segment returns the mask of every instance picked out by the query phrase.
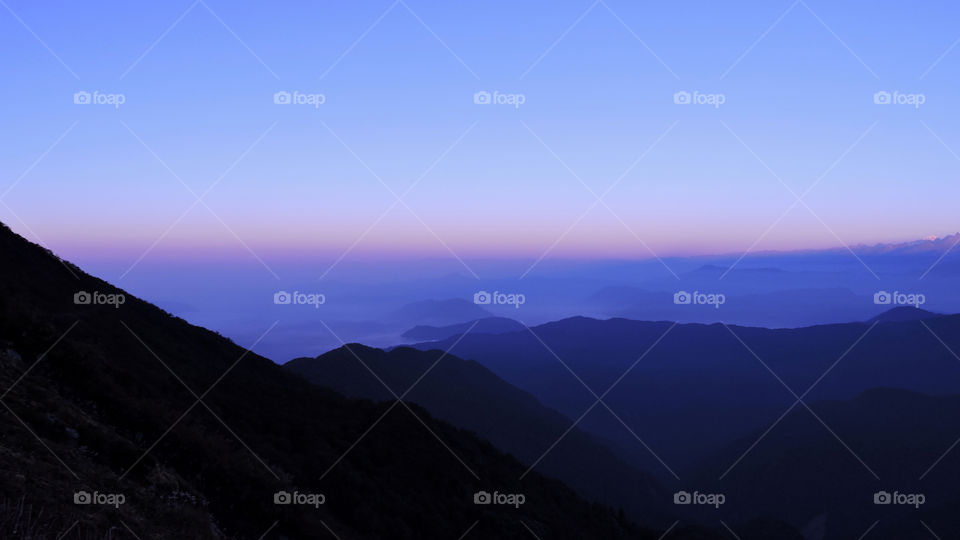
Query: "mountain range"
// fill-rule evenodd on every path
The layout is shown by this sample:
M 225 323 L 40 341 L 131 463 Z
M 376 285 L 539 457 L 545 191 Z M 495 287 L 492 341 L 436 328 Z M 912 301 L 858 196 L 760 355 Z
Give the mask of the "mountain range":
M 545 407 L 529 394 L 509 384 L 478 363 L 465 361 L 438 350 L 424 351 L 402 347 L 387 352 L 351 343 L 315 358 L 302 358 L 289 361 L 284 367 L 314 383 L 333 389 L 347 396 L 382 401 L 395 400 L 408 389 L 413 388 L 403 399 L 423 407 L 434 416 L 461 428 L 473 431 L 534 469 L 561 480 L 591 499 L 624 508 L 632 519 L 665 528 L 671 523 L 667 518 L 669 494 L 650 474 L 636 470 L 589 435 L 575 428 L 567 432 L 572 422 L 561 414 Z
M 0 452 L 4 454 L 0 484 L 0 536 L 7 538 L 550 538 L 838 540 L 844 538 L 914 539 L 960 537 L 955 480 L 960 474 L 955 420 L 960 414 L 960 317 L 900 306 L 861 322 L 782 329 L 576 317 L 529 327 L 519 321 L 492 319 L 457 301 L 463 323 L 421 328 L 410 336 L 428 336 L 430 342 L 384 350 L 353 343 L 281 366 L 213 332 L 194 326 L 93 276 L 2 227 L 0 231 Z M 426 303 L 411 313 L 447 312 L 449 307 Z M 687 504 L 685 497 L 723 499 L 715 505 Z M 486 493 L 513 504 L 487 504 Z
M 485 441 L 435 418 L 417 405 L 399 406 L 352 399 L 310 383 L 221 336 L 189 324 L 94 277 L 4 228 L 0 229 L 0 329 L 3 395 L 0 428 L 3 473 L 0 477 L 0 536 L 7 538 L 453 538 L 530 538 L 657 538 L 661 533 L 636 528 L 615 511 L 586 501 L 569 488 L 534 471 L 520 479 L 527 467 Z M 475 493 L 524 494 L 523 505 L 474 504 Z M 702 534 L 685 528 L 681 537 Z

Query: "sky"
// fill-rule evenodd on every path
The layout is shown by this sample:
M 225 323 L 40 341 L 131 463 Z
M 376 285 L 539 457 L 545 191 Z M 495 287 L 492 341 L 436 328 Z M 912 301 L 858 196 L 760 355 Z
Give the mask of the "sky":
M 140 264 L 214 259 L 257 267 L 317 257 L 329 262 L 402 258 L 616 259 L 817 248 L 905 240 L 957 232 L 956 203 L 960 194 L 960 96 L 958 90 L 960 5 L 953 2 L 827 2 L 823 0 L 734 2 L 449 2 L 399 1 L 254 3 L 217 0 L 89 3 L 1 0 L 0 10 L 0 219 L 18 232 L 83 265 L 101 265 L 108 279 L 123 279 Z

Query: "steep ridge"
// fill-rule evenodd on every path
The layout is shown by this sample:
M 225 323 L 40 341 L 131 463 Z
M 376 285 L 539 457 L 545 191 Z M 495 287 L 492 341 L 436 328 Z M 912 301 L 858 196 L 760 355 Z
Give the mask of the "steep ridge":
M 695 483 L 707 491 L 722 491 L 727 495 L 726 516 L 734 520 L 759 513 L 776 515 L 806 530 L 819 529 L 824 540 L 859 537 L 876 522 L 867 538 L 893 539 L 960 538 L 960 518 L 955 511 L 960 499 L 955 483 L 960 476 L 960 454 L 952 450 L 960 433 L 956 423 L 960 415 L 960 396 L 937 397 L 896 389 L 873 389 L 850 400 L 810 403 L 812 412 L 799 405 L 766 433 L 766 426 L 703 462 Z M 916 504 L 905 504 L 912 495 Z
M 803 392 L 807 401 L 850 399 L 871 388 L 893 387 L 936 395 L 960 393 L 960 364 L 951 351 L 960 351 L 960 315 L 945 315 L 919 320 L 824 325 L 794 329 L 769 329 L 718 324 L 679 324 L 618 319 L 600 320 L 577 317 L 501 335 L 465 336 L 449 352 L 462 358 L 478 361 L 505 380 L 532 394 L 545 405 L 576 419 L 596 401 L 588 386 L 598 395 L 614 386 L 604 400 L 619 417 L 595 407 L 578 426 L 609 443 L 635 467 L 657 473 L 669 485 L 672 477 L 621 423 L 620 419 L 648 443 L 660 458 L 680 473 L 734 441 L 774 422 Z M 447 348 L 454 345 L 454 339 L 416 345 L 417 349 Z
M 335 533 L 338 538 L 458 538 L 467 531 L 479 538 L 529 538 L 531 531 L 541 538 L 656 538 L 660 535 L 636 530 L 610 510 L 587 503 L 562 484 L 533 473 L 519 480 L 526 467 L 484 441 L 432 418 L 426 411 L 413 405 L 417 418 L 404 408 L 349 399 L 309 383 L 220 336 L 176 318 L 70 265 L 2 227 L 0 232 L 0 328 L 3 394 L 1 415 L 0 536 L 7 538 L 322 538 Z M 474 492 L 523 493 L 525 505 L 474 505 Z M 274 504 L 277 491 L 297 492 L 300 503 L 310 494 L 323 494 L 325 504 Z M 97 501 L 124 501 L 114 506 L 74 504 L 85 500 L 86 491 Z M 96 303 L 118 293 L 126 295 L 119 306 Z M 91 294 L 93 303 L 74 303 L 81 290 Z
M 653 526 L 668 527 L 673 520 L 661 517 L 668 512 L 669 493 L 650 475 L 634 469 L 581 430 L 572 427 L 573 421 L 539 403 L 533 396 L 507 383 L 476 362 L 468 362 L 438 350 L 424 352 L 402 346 L 388 352 L 352 343 L 315 358 L 302 358 L 289 361 L 284 367 L 319 385 L 325 386 L 349 396 L 384 401 L 393 401 L 408 388 L 414 388 L 404 399 L 422 406 L 435 416 L 458 427 L 471 430 L 535 469 L 563 481 L 589 498 L 625 509 L 629 517 Z

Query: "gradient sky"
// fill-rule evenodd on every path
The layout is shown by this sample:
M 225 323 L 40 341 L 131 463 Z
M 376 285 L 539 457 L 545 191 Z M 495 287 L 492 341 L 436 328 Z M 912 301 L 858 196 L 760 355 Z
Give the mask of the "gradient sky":
M 675 255 L 821 247 L 911 239 L 956 232 L 960 174 L 958 3 L 952 2 L 640 2 L 364 2 L 36 2 L 4 0 L 0 4 L 0 218 L 18 232 L 80 262 L 115 259 L 120 270 L 141 258 L 160 260 L 219 256 L 247 262 L 313 255 L 331 258 L 412 256 L 447 257 L 629 257 Z M 273 104 L 273 94 L 280 90 L 324 94 L 320 107 Z M 124 94 L 124 105 L 75 105 L 72 94 L 81 91 Z M 475 91 L 524 94 L 523 106 L 474 104 Z M 724 94 L 722 106 L 674 104 L 677 91 Z M 923 105 L 876 105 L 877 91 L 924 95 Z M 199 205 L 194 197 L 212 188 Z M 803 204 L 791 205 L 809 188 Z

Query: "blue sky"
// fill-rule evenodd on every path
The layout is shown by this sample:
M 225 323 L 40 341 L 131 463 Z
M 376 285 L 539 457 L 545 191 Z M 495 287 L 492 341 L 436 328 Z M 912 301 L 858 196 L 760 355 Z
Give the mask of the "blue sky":
M 7 0 L 0 3 L 0 123 L 0 218 L 22 234 L 80 262 L 112 258 L 123 268 L 142 257 L 159 260 L 198 257 L 252 258 L 410 256 L 449 257 L 641 257 L 831 246 L 901 240 L 956 232 L 960 138 L 958 130 L 959 5 L 946 2 L 767 2 L 713 3 L 563 2 L 291 2 L 41 3 Z M 276 105 L 277 91 L 323 94 L 322 105 Z M 73 103 L 77 91 L 123 95 L 123 105 Z M 477 91 L 522 96 L 522 105 L 474 103 Z M 684 92 L 723 104 L 675 104 L 675 93 Z M 875 104 L 876 92 L 919 104 Z

